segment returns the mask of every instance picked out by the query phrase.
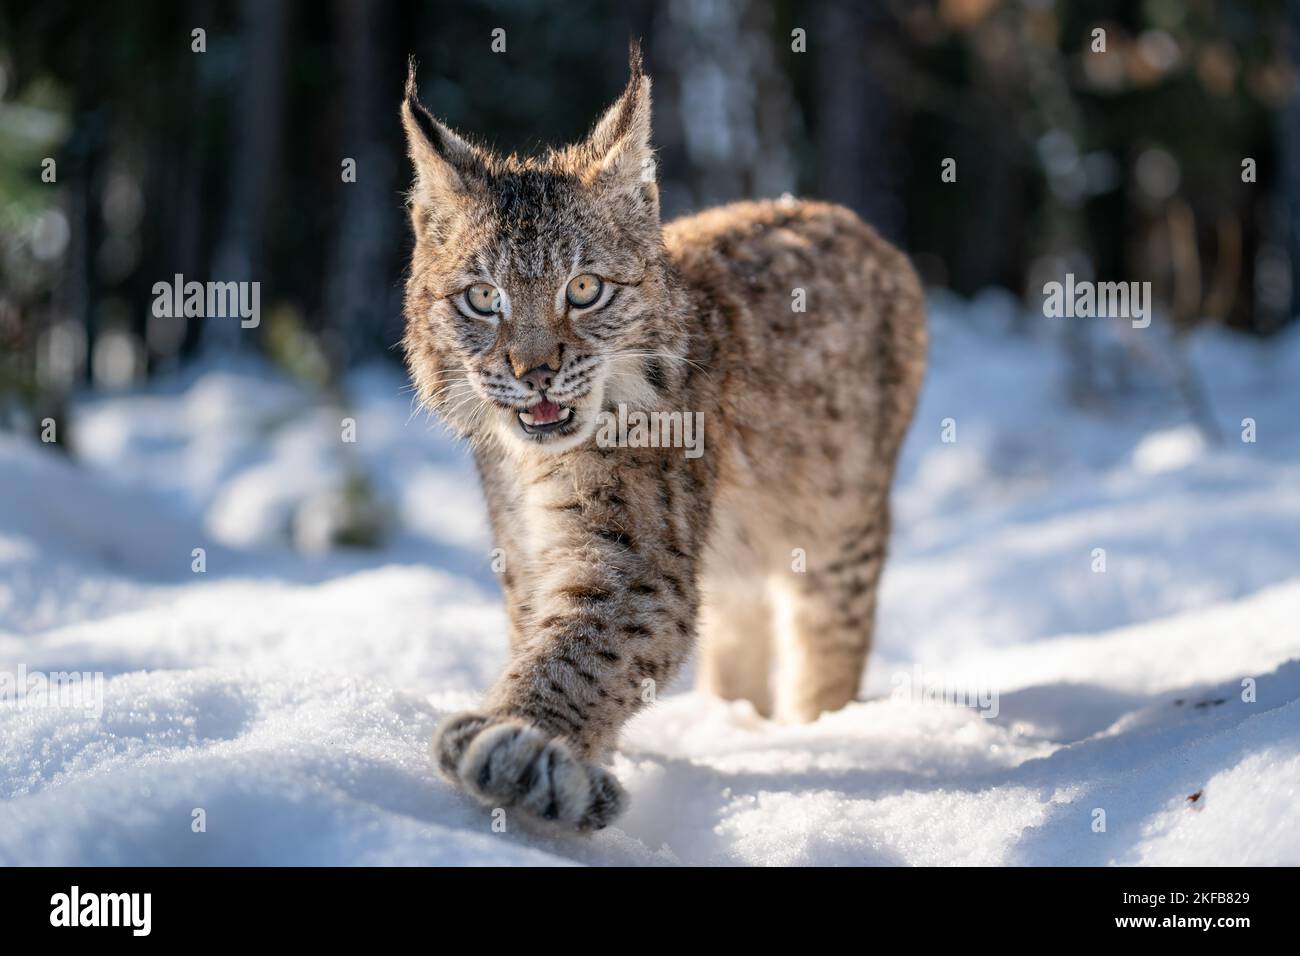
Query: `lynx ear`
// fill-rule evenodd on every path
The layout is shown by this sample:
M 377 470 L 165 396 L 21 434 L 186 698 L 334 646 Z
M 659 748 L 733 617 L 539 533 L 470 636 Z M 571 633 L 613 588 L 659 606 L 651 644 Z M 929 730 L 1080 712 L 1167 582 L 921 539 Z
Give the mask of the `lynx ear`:
M 644 75 L 639 45 L 634 40 L 629 49 L 629 82 L 621 96 L 605 113 L 581 147 L 586 159 L 586 165 L 581 177 L 584 184 L 590 187 L 611 190 L 653 210 L 657 215 L 658 203 L 654 155 L 650 145 L 651 117 L 650 78 Z
M 415 168 L 416 176 L 412 198 L 415 209 L 427 215 L 444 213 L 462 203 L 483 179 L 487 168 L 487 158 L 477 149 L 435 118 L 419 101 L 416 89 L 415 66 L 413 58 L 409 65 L 401 114 L 407 140 L 408 152 Z

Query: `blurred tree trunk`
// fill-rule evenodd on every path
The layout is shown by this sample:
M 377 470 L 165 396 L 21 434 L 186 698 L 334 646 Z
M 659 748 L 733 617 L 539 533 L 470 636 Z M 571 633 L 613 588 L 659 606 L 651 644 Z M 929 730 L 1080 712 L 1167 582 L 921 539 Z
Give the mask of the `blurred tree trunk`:
M 286 59 L 285 45 L 287 13 L 283 0 L 242 0 L 242 81 L 232 146 L 234 165 L 221 243 L 216 251 L 212 276 L 194 278 L 221 281 L 267 281 L 268 277 L 262 251 L 268 206 L 278 168 L 277 155 L 282 99 L 282 67 Z M 201 333 L 205 345 L 236 349 L 244 331 L 238 321 L 205 321 Z
M 399 336 L 397 303 L 385 278 L 398 228 L 393 216 L 398 190 L 393 159 L 385 143 L 381 124 L 393 124 L 401 77 L 391 77 L 386 85 L 377 75 L 378 54 L 386 28 L 385 7 L 362 0 L 336 0 L 335 13 L 339 33 L 343 89 L 343 136 L 341 154 L 334 163 L 341 193 L 327 293 L 326 322 L 335 350 L 346 364 L 373 357 Z M 345 158 L 356 160 L 356 182 L 342 182 L 342 163 Z
M 1297 93 L 1293 82 L 1292 92 L 1278 118 L 1280 125 L 1280 155 L 1283 162 L 1280 187 L 1284 197 L 1285 209 L 1288 271 L 1272 267 L 1267 256 L 1257 256 L 1254 264 L 1256 272 L 1253 330 L 1260 332 L 1274 331 L 1300 312 L 1300 256 L 1300 97 Z M 1294 75 L 1300 76 L 1300 0 L 1290 0 L 1286 7 L 1288 31 L 1286 55 Z M 1281 273 L 1289 272 L 1290 290 L 1270 289 L 1267 279 L 1270 271 L 1275 275 L 1274 284 L 1281 281 Z M 1258 272 L 1263 264 L 1266 281 L 1261 283 Z
M 178 47 L 151 66 L 153 82 L 165 85 L 169 95 L 188 105 L 188 110 L 160 110 L 159 122 L 150 129 L 146 165 L 146 193 L 151 199 L 153 214 L 146 219 L 146 253 L 140 262 L 147 290 L 157 281 L 171 282 L 176 273 L 199 279 L 205 267 L 201 245 L 203 167 L 202 160 L 206 145 L 207 109 L 210 103 L 209 72 L 200 68 L 201 62 L 186 46 Z M 194 352 L 202 319 L 177 317 L 154 324 L 146 322 L 150 374 L 172 366 Z M 187 0 L 179 17 L 182 24 L 210 23 L 208 3 Z
M 87 383 L 94 381 L 93 356 L 96 343 L 96 306 L 99 291 L 95 257 L 103 234 L 97 201 L 101 188 L 106 119 L 102 101 L 101 60 L 94 55 L 95 31 L 88 30 L 80 36 L 78 45 L 85 49 L 84 66 L 77 74 L 74 132 L 67 149 L 72 164 L 62 175 L 72 184 L 69 208 L 69 240 L 65 307 L 68 313 L 83 328 L 85 352 L 82 365 Z
M 961 142 L 952 148 L 977 153 L 959 169 L 959 179 L 965 183 L 963 207 L 956 226 L 960 255 L 955 262 L 953 285 L 965 294 L 974 294 L 993 284 L 1017 290 L 1025 283 L 1027 255 L 1025 225 L 1030 215 L 1026 207 L 1025 169 L 1013 150 L 990 148 L 979 140 L 994 129 L 1020 130 L 1024 125 L 1026 76 L 1008 64 L 989 63 L 972 77 L 973 90 L 966 96 L 977 121 L 974 129 L 964 129 Z M 1033 81 L 1039 89 L 1049 85 L 1051 92 L 1038 94 L 1040 118 L 1051 124 L 1071 115 L 1064 106 L 1043 104 L 1067 100 L 1068 88 L 1063 81 L 1051 82 L 1040 79 Z M 1038 68 L 1056 80 L 1059 65 L 1049 61 Z M 1077 228 L 1074 215 L 1062 213 L 1059 219 L 1064 228 Z M 1064 235 L 1059 239 L 1066 247 L 1077 242 L 1077 235 Z M 979 187 L 970 186 L 977 176 Z M 1025 59 L 1036 60 L 1032 52 Z M 1044 124 L 1044 130 L 1058 128 Z
M 794 189 L 794 164 L 790 146 L 799 111 L 776 54 L 770 5 L 752 0 L 719 0 L 713 3 L 673 2 L 664 7 L 655 27 L 662 40 L 657 44 L 678 84 L 672 100 L 681 129 L 692 202 L 699 207 L 747 197 L 777 195 Z
M 890 104 L 868 61 L 871 48 L 880 43 L 901 43 L 892 18 L 881 7 L 842 0 L 820 0 L 816 8 L 814 25 L 809 28 L 809 54 L 816 57 L 816 175 L 819 197 L 849 205 L 890 239 L 901 240 L 903 218 L 900 182 L 896 172 L 900 160 L 895 150 Z

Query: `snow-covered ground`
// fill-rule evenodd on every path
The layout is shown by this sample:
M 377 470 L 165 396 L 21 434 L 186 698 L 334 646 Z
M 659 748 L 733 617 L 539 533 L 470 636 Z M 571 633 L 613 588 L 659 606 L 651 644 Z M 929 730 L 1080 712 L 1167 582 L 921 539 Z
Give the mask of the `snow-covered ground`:
M 1151 329 L 1151 362 L 1132 364 L 1128 396 L 1082 411 L 1064 398 L 1064 352 L 1041 317 L 1032 336 L 1001 335 L 1006 305 L 992 296 L 971 305 L 935 300 L 932 370 L 896 488 L 896 536 L 882 594 L 878 637 L 860 702 L 807 726 L 781 726 L 681 685 L 629 727 L 613 767 L 632 798 L 627 816 L 590 838 L 493 829 L 491 816 L 433 775 L 425 745 L 440 717 L 473 704 L 507 656 L 477 483 L 463 451 L 412 409 L 399 371 L 380 367 L 353 375 L 341 404 L 314 397 L 252 361 L 206 366 L 131 395 L 89 399 L 76 408 L 73 461 L 45 446 L 0 435 L 0 674 L 100 673 L 56 705 L 38 696 L 0 701 L 0 864 L 389 864 L 456 863 L 837 864 L 1300 864 L 1300 330 L 1265 344 L 1200 333 L 1189 349 L 1224 440 L 1214 445 L 1192 426 L 1169 381 L 1168 350 Z M 391 529 L 381 550 L 327 549 L 342 487 L 364 474 Z M 1241 442 L 1242 419 L 1254 419 L 1258 441 Z M 341 441 L 344 418 L 355 419 L 355 443 Z

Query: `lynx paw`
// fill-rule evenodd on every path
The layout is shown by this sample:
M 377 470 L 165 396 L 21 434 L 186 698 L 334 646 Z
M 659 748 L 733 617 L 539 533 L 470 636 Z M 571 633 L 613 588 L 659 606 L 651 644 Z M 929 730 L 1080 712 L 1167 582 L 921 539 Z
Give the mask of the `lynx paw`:
M 462 787 L 482 803 L 492 806 L 518 806 L 536 817 L 584 830 L 602 829 L 622 812 L 627 798 L 614 776 L 601 767 L 580 762 L 562 739 L 550 738 L 527 722 L 513 718 L 496 722 L 481 714 L 465 713 L 449 717 L 438 729 L 433 740 L 434 759 L 444 777 Z

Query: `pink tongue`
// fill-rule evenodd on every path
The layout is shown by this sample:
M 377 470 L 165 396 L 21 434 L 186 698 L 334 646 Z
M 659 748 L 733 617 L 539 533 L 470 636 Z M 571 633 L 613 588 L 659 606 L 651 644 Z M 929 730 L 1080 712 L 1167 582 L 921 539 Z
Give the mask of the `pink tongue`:
M 561 411 L 560 406 L 548 401 L 542 401 L 533 406 L 528 409 L 529 414 L 533 417 L 534 424 L 548 424 L 558 420 Z

